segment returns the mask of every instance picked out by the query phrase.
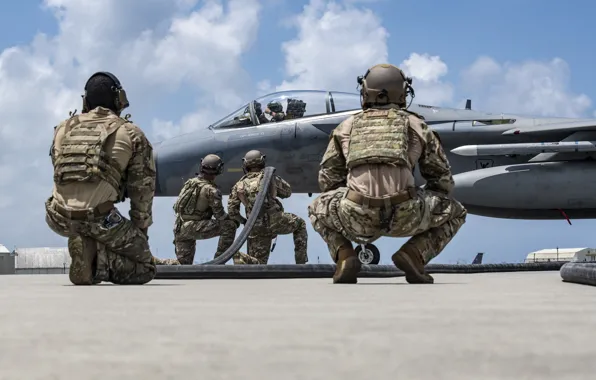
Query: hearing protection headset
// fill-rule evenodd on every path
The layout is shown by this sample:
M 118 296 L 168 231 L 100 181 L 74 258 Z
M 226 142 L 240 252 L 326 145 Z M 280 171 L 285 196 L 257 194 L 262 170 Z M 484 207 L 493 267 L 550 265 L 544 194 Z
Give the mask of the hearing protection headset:
M 84 113 L 89 111 L 89 106 L 86 99 L 87 93 L 87 88 L 89 83 L 91 79 L 99 75 L 103 75 L 109 77 L 114 83 L 111 89 L 115 94 L 114 99 L 114 106 L 119 112 L 126 108 L 130 105 L 125 91 L 122 86 L 119 80 L 114 75 L 109 72 L 97 72 L 88 79 L 85 85 L 85 95 L 83 95 L 83 107 L 82 112 Z

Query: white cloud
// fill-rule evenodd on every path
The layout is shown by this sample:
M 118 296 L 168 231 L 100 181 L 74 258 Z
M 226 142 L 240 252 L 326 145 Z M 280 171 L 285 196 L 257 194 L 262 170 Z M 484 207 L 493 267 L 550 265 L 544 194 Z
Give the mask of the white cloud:
M 285 55 L 285 71 L 288 78 L 277 87 L 278 90 L 295 89 L 322 89 L 355 92 L 357 75 L 362 75 L 370 65 L 388 61 L 387 41 L 389 34 L 381 24 L 381 19 L 370 10 L 349 4 L 345 5 L 334 1 L 312 0 L 293 21 L 293 25 L 298 29 L 296 38 L 282 44 L 282 50 Z
M 501 64 L 489 57 L 480 57 L 462 73 L 462 87 L 475 98 L 474 102 L 480 105 L 474 108 L 482 107 L 493 111 L 530 114 L 546 116 L 577 117 L 586 116 L 592 105 L 591 99 L 586 94 L 575 94 L 570 88 L 570 69 L 567 63 L 561 58 L 554 58 L 549 62 L 529 61 L 518 63 L 508 62 Z
M 425 54 L 412 53 L 409 58 L 403 61 L 399 67 L 409 76 L 413 78 L 412 86 L 415 88 L 415 101 L 432 105 L 444 105 L 452 100 L 453 94 L 453 89 L 451 84 L 445 82 L 440 78 L 447 74 L 448 70 L 447 64 L 442 61 L 439 56 L 432 56 Z
M 56 15 L 60 29 L 56 36 L 38 35 L 29 45 L 11 47 L 0 53 L 0 173 L 0 227 L 2 238 L 14 243 L 33 245 L 64 244 L 44 225 L 43 202 L 51 194 L 52 172 L 48 154 L 53 132 L 52 127 L 68 116 L 68 110 L 80 108 L 83 83 L 91 73 L 101 70 L 111 71 L 121 79 L 128 93 L 135 122 L 144 114 L 156 114 L 159 109 L 152 104 L 171 104 L 177 108 L 184 107 L 184 97 L 172 100 L 169 93 L 184 88 L 201 106 L 192 114 L 181 118 L 179 123 L 154 120 L 156 134 L 152 135 L 146 121 L 139 124 L 152 140 L 203 127 L 223 110 L 228 112 L 229 103 L 244 98 L 243 91 L 252 93 L 250 79 L 239 61 L 255 40 L 258 27 L 260 6 L 257 0 L 232 0 L 227 2 L 208 0 L 195 10 L 196 0 L 179 0 L 170 2 L 158 0 L 131 1 L 111 0 L 46 0 L 44 5 Z M 171 213 L 170 200 L 156 199 L 154 212 L 158 214 Z M 152 229 L 171 232 L 171 223 L 159 215 Z M 192 97 L 186 106 L 193 109 Z M 167 244 L 171 246 L 171 238 L 166 238 Z
M 297 37 L 282 44 L 282 50 L 285 56 L 285 71 L 288 78 L 278 86 L 276 90 L 301 89 L 323 89 L 355 92 L 357 75 L 362 75 L 372 65 L 389 61 L 388 44 L 389 33 L 382 25 L 382 20 L 368 8 L 358 7 L 353 4 L 361 1 L 339 3 L 334 1 L 313 0 L 304 7 L 303 12 L 292 20 L 297 30 Z M 443 82 L 441 78 L 447 74 L 447 66 L 439 57 L 426 54 L 413 53 L 398 66 L 415 79 L 416 101 L 439 105 L 452 101 L 453 91 L 451 84 Z

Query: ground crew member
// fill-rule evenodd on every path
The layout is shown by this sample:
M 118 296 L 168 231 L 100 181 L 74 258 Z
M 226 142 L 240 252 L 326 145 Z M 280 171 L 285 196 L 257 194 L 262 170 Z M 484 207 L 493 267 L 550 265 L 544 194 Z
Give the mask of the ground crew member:
M 408 283 L 434 283 L 433 277 L 425 273 L 424 266 L 441 252 L 465 222 L 467 212 L 461 204 L 449 196 L 454 184 L 448 161 L 437 134 L 428 128 L 422 117 L 406 109 L 406 96 L 414 94 L 410 79 L 394 65 L 381 64 L 371 67 L 363 77 L 359 77 L 362 111 L 344 120 L 331 134 L 327 149 L 323 156 L 319 173 L 319 185 L 322 193 L 309 206 L 309 217 L 314 228 L 326 242 L 337 267 L 333 279 L 334 283 L 355 283 L 361 266 L 351 242 L 364 243 L 371 242 L 381 236 L 401 237 L 412 236 L 392 257 L 394 264 L 405 273 Z M 425 189 L 415 188 L 413 173 L 416 163 L 427 182 Z
M 293 213 L 285 213 L 282 204 L 277 198 L 287 198 L 291 196 L 291 185 L 275 174 L 271 182 L 270 192 L 263 207 L 262 216 L 258 218 L 248 238 L 248 255 L 254 258 L 261 264 L 267 264 L 270 253 L 271 242 L 274 236 L 292 233 L 295 247 L 295 260 L 297 264 L 304 264 L 308 262 L 307 249 L 307 234 L 305 221 Z M 247 221 L 240 213 L 240 203 L 244 205 L 247 217 L 250 217 L 259 189 L 260 183 L 264 175 L 265 157 L 259 150 L 248 151 L 243 159 L 243 169 L 245 174 L 232 188 L 228 201 L 228 210 L 230 217 L 243 224 Z
M 222 201 L 222 194 L 214 179 L 223 172 L 224 163 L 218 155 L 208 154 L 201 162 L 200 172 L 198 176 L 187 181 L 182 189 L 176 202 L 173 207 L 176 214 L 174 233 L 175 252 L 179 263 L 183 265 L 192 265 L 194 260 L 196 245 L 196 240 L 210 239 L 216 236 L 220 236 L 215 257 L 217 257 L 226 251 L 234 241 L 236 230 L 240 224 L 230 218 L 223 208 Z M 237 253 L 234 259 L 239 260 L 240 253 Z
M 107 281 L 117 284 L 143 284 L 152 280 L 156 273 L 156 260 L 151 254 L 148 242 L 147 231 L 152 222 L 152 206 L 154 194 L 156 173 L 151 145 L 142 130 L 128 119 L 120 117 L 122 110 L 129 106 L 127 96 L 118 79 L 109 72 L 98 72 L 91 76 L 85 86 L 82 114 L 71 113 L 70 117 L 58 125 L 55 129 L 50 155 L 54 169 L 54 183 L 52 195 L 45 203 L 47 225 L 56 233 L 68 238 L 68 248 L 72 261 L 69 271 L 69 280 L 76 285 L 89 285 Z M 130 221 L 121 215 L 114 204 L 130 197 Z

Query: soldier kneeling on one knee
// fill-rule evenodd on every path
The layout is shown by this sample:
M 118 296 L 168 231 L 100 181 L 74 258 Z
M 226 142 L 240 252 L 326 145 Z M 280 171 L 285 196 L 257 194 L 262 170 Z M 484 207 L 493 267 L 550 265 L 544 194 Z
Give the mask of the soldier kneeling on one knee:
M 152 206 L 155 189 L 155 170 L 152 147 L 142 130 L 127 117 L 121 117 L 121 112 L 130 105 L 125 91 L 117 78 L 109 72 L 99 72 L 92 75 L 86 82 L 82 113 L 78 115 L 74 112 L 56 127 L 50 153 L 54 171 L 54 185 L 52 195 L 46 202 L 46 222 L 55 233 L 68 238 L 68 248 L 72 261 L 69 271 L 69 280 L 76 285 L 91 285 L 106 281 L 118 284 L 144 284 L 152 280 L 156 275 L 155 258 L 151 255 L 147 234 L 152 222 Z M 130 220 L 121 215 L 115 205 L 126 197 L 130 198 Z
M 248 255 L 260 264 L 267 264 L 270 254 L 271 241 L 276 235 L 293 234 L 295 250 L 295 260 L 297 264 L 304 264 L 308 262 L 307 249 L 307 234 L 305 221 L 297 215 L 284 212 L 283 206 L 277 197 L 282 198 L 289 198 L 291 194 L 291 186 L 279 176 L 275 175 L 272 180 L 267 197 L 265 201 L 261 215 L 257 220 L 248 239 Z M 266 163 L 266 157 L 258 150 L 248 151 L 243 159 L 243 169 L 245 174 L 232 188 L 228 201 L 228 210 L 230 217 L 244 224 L 245 219 L 240 215 L 240 204 L 244 205 L 248 218 L 253 211 L 254 205 L 264 174 L 264 170 Z
M 183 265 L 193 265 L 196 247 L 196 240 L 202 240 L 220 236 L 215 257 L 221 256 L 233 243 L 239 223 L 229 217 L 225 211 L 222 202 L 222 194 L 215 180 L 218 175 L 222 174 L 224 165 L 223 161 L 217 155 L 211 154 L 202 159 L 198 176 L 190 179 L 185 183 L 173 208 L 176 214 L 174 233 L 175 252 L 179 263 Z

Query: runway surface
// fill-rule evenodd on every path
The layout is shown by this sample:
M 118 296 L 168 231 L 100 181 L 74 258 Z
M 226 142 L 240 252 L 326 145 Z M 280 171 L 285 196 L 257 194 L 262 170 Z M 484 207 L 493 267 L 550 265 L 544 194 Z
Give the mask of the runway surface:
M 563 283 L 558 271 L 474 274 L 436 274 L 434 285 L 408 285 L 403 278 L 381 279 L 361 279 L 359 285 L 332 285 L 329 279 L 259 280 L 157 280 L 145 286 L 127 287 L 106 284 L 92 287 L 73 287 L 65 275 L 22 275 L 0 276 L 0 379 L 146 379 L 306 379 L 310 380 L 393 379 L 484 379 L 594 379 L 596 371 L 596 287 Z

